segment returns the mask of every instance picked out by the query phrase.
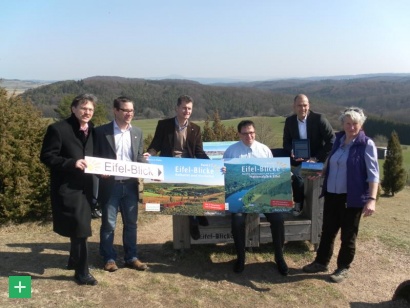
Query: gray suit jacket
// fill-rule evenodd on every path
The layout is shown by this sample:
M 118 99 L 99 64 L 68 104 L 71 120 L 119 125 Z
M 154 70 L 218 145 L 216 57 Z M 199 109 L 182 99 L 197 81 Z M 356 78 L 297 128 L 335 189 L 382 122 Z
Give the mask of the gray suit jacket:
M 109 159 L 117 159 L 114 135 L 114 125 L 112 121 L 110 123 L 100 126 L 95 129 L 95 135 L 94 156 Z M 143 155 L 143 135 L 141 129 L 133 126 L 130 133 L 131 133 L 132 159 L 135 162 L 146 162 Z M 115 178 L 113 175 L 107 178 L 99 178 L 99 188 L 98 199 L 101 204 L 105 204 L 110 197 Z M 135 182 L 137 192 L 138 181 Z

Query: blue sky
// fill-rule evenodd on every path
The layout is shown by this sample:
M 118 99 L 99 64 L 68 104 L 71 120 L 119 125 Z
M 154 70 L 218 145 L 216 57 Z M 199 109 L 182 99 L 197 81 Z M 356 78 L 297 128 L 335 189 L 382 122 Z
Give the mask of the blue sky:
M 410 0 L 285 1 L 199 0 L 148 1 L 62 0 L 0 0 L 0 78 L 54 80 L 79 79 L 98 75 L 137 78 L 152 78 L 176 75 L 188 78 L 232 78 L 250 80 L 261 80 L 278 78 L 347 75 L 375 73 L 410 73 Z

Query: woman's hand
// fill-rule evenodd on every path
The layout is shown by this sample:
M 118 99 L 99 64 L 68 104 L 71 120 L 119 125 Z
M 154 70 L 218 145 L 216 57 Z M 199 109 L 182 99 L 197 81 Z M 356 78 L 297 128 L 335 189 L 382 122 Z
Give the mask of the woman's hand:
M 376 200 L 370 199 L 369 199 L 368 199 L 365 206 L 364 207 L 362 212 L 365 218 L 366 217 L 370 216 L 375 212 Z

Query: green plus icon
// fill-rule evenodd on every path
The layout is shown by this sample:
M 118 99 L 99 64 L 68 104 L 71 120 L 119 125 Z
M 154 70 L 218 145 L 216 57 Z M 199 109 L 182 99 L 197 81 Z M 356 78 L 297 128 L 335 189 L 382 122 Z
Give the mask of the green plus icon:
M 9 298 L 31 298 L 31 276 L 9 276 Z

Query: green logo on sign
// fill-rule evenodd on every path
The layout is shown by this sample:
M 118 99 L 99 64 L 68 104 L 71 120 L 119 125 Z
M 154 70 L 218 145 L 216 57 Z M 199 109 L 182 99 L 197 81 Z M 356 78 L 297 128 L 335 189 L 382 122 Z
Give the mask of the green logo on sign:
M 9 276 L 9 298 L 31 298 L 31 276 Z

